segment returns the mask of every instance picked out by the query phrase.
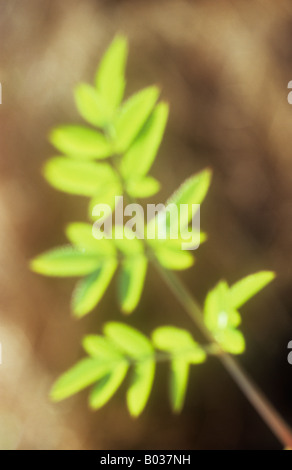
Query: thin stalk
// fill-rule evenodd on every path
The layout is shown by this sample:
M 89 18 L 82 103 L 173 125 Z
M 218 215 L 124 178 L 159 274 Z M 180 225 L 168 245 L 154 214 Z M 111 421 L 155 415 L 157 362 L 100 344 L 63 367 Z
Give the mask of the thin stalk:
M 176 274 L 163 268 L 159 263 L 154 260 L 154 264 L 172 292 L 201 332 L 205 337 L 208 342 L 215 346 L 216 355 L 222 364 L 229 373 L 238 386 L 263 420 L 285 448 L 292 448 L 292 430 L 279 414 L 273 406 L 243 370 L 237 361 L 231 356 L 228 353 L 224 352 L 204 323 L 202 310 L 200 306 L 185 286 L 180 280 Z

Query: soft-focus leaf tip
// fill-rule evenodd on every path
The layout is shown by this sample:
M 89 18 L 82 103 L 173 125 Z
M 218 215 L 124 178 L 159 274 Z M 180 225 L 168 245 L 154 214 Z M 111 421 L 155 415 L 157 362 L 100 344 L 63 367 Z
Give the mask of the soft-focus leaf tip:
M 128 411 L 132 419 L 138 419 L 139 417 L 142 413 L 144 408 L 142 409 L 135 408 L 132 406 L 128 405 Z
M 49 393 L 49 397 L 51 401 L 55 403 L 59 402 L 63 400 L 63 398 L 59 393 L 57 388 L 58 386 L 58 381 L 53 384 Z
M 29 266 L 30 270 L 34 272 L 38 272 L 37 265 L 38 265 L 37 260 L 37 258 L 33 258 L 35 259 L 31 259 L 29 262 Z

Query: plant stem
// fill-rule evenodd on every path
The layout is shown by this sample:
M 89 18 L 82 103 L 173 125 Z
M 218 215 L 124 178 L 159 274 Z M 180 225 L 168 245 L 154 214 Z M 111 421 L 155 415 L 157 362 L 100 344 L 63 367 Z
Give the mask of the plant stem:
M 172 292 L 209 343 L 215 345 L 216 355 L 246 397 L 270 429 L 282 444 L 286 448 L 292 448 L 292 430 L 279 414 L 273 406 L 243 370 L 237 361 L 229 353 L 224 352 L 204 323 L 202 310 L 200 306 L 185 286 L 174 272 L 164 269 L 159 263 L 154 260 L 154 264 Z

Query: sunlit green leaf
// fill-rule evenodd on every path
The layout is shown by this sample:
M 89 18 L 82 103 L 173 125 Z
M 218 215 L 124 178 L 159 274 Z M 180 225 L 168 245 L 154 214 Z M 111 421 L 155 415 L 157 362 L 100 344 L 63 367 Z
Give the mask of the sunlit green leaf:
M 103 364 L 97 359 L 86 358 L 79 362 L 60 377 L 53 386 L 51 391 L 50 396 L 53 401 L 59 401 L 73 395 L 92 384 L 106 375 L 112 368 L 107 364 Z
M 80 281 L 77 285 L 73 295 L 72 304 L 73 312 L 76 317 L 81 317 L 87 314 L 97 305 L 102 298 L 117 268 L 117 263 L 114 259 L 101 264 L 95 272 Z
M 160 189 L 160 185 L 159 181 L 154 178 L 150 177 L 143 177 L 145 178 L 127 180 L 126 185 L 126 191 L 131 197 L 136 198 L 143 198 L 150 197 L 156 194 Z
M 88 335 L 83 338 L 82 345 L 85 351 L 92 357 L 101 359 L 103 362 L 110 361 L 118 361 L 123 359 L 123 355 L 119 350 L 114 343 L 113 343 L 107 338 L 103 336 L 99 335 Z
M 172 409 L 175 413 L 179 413 L 183 407 L 186 393 L 187 389 L 189 373 L 189 363 L 181 359 L 176 359 L 171 362 L 170 382 L 169 387 L 170 401 Z
M 93 226 L 89 224 L 77 222 L 69 224 L 66 228 L 66 235 L 70 242 L 80 249 L 84 249 L 91 252 L 100 254 L 104 258 L 110 258 L 115 256 L 116 252 L 114 243 L 112 240 L 105 238 L 98 240 L 94 237 L 93 230 Z
M 102 263 L 103 259 L 98 255 L 81 251 L 69 246 L 65 246 L 51 250 L 40 255 L 31 261 L 31 269 L 36 272 L 49 276 L 58 276 L 62 277 L 87 275 L 96 269 Z
M 160 264 L 167 269 L 174 270 L 182 270 L 190 268 L 194 263 L 194 259 L 189 251 L 185 251 L 181 249 L 181 245 L 178 245 L 177 240 L 165 239 L 167 240 L 163 240 L 155 241 L 155 244 L 153 244 L 153 240 L 151 243 L 154 249 L 156 257 Z
M 119 251 L 121 251 L 124 255 L 129 256 L 139 255 L 144 253 L 144 246 L 142 241 L 137 237 L 133 231 L 124 226 L 116 225 L 114 229 L 114 240 L 115 244 Z
M 122 311 L 125 313 L 130 313 L 136 308 L 138 304 L 143 290 L 147 268 L 147 258 L 143 255 L 134 256 L 125 258 L 122 263 L 120 273 L 119 272 L 118 285 L 119 300 L 121 307 Z
M 220 281 L 208 294 L 205 301 L 205 305 L 204 309 L 205 313 L 205 321 L 208 328 L 212 331 L 223 330 L 229 327 L 234 327 L 238 326 L 241 322 L 241 318 L 239 313 L 233 307 L 231 303 L 229 287 L 225 281 Z
M 100 207 L 100 205 L 107 205 L 108 207 L 106 213 L 110 218 L 115 209 L 116 201 L 116 197 L 123 195 L 123 189 L 121 183 L 117 180 L 112 183 L 100 188 L 99 189 L 91 200 L 89 204 L 88 213 L 89 211 L 89 216 L 92 220 L 96 220 L 97 215 L 96 210 L 96 206 Z M 104 217 L 100 213 L 99 216 Z
M 199 231 L 195 229 L 191 230 L 191 228 L 189 231 L 185 231 L 180 234 L 178 238 L 180 245 L 183 250 L 192 250 L 196 249 L 203 243 L 207 240 L 207 234 L 203 232 L 199 232 Z
M 197 208 L 191 206 L 194 205 L 201 204 L 205 198 L 209 188 L 211 181 L 211 171 L 208 169 L 202 171 L 187 179 L 169 199 L 166 204 L 175 204 L 178 209 L 178 220 L 182 221 L 183 215 L 185 218 L 184 224 L 187 225 L 191 220 Z M 187 218 L 183 212 L 181 215 L 181 210 L 180 206 L 187 203 L 188 207 Z
M 109 121 L 112 117 L 112 112 L 102 95 L 93 87 L 90 85 L 85 83 L 81 83 L 76 87 L 75 92 L 75 99 L 77 107 L 82 117 L 89 123 L 93 125 L 101 128 L 105 126 Z
M 152 335 L 153 344 L 157 348 L 175 355 L 176 358 L 181 359 L 188 362 L 193 364 L 197 364 L 203 362 L 206 358 L 206 354 L 202 348 L 194 341 L 191 334 L 186 330 L 178 328 L 171 326 L 166 326 L 164 327 L 160 327 L 155 330 Z
M 160 209 L 158 204 L 156 211 L 156 215 L 152 217 L 147 224 L 145 232 L 145 236 L 150 244 L 154 246 L 157 245 L 157 250 L 164 240 L 170 240 L 171 242 L 172 249 L 187 251 L 191 251 L 198 248 L 203 243 L 207 240 L 207 236 L 204 232 L 200 232 L 197 228 L 187 226 L 181 227 L 178 218 L 178 213 L 173 213 L 169 216 L 168 209 L 169 208 L 162 205 L 165 209 Z
M 112 397 L 118 389 L 122 383 L 127 373 L 128 365 L 126 361 L 118 365 L 107 375 L 102 378 L 93 389 L 90 394 L 89 399 L 89 404 L 92 409 L 98 409 L 105 405 Z
M 209 292 L 206 298 L 204 310 L 205 314 L 205 321 L 206 325 L 212 332 L 217 341 L 225 351 L 234 354 L 241 354 L 245 348 L 245 341 L 241 332 L 234 328 L 241 323 L 241 318 L 238 312 L 234 307 L 231 300 L 230 290 L 228 284 L 224 281 L 220 281 L 213 290 Z
M 84 126 L 72 125 L 65 125 L 54 129 L 51 133 L 50 138 L 51 143 L 60 151 L 71 157 L 77 157 L 83 159 L 95 159 L 108 158 L 112 153 L 112 148 L 105 136 L 97 131 Z
M 127 400 L 128 408 L 132 416 L 138 416 L 143 410 L 147 402 L 151 390 L 155 372 L 154 351 L 152 344 L 147 337 L 137 330 L 122 323 L 111 322 L 106 324 L 104 328 L 104 332 L 107 337 L 116 344 L 119 349 L 129 356 L 138 361 L 135 365 L 131 382 L 127 395 Z
M 154 351 L 152 344 L 147 337 L 137 330 L 129 326 L 122 323 L 110 322 L 105 325 L 104 330 L 105 335 L 112 341 L 116 344 L 119 349 L 131 357 L 138 359 L 142 359 L 151 357 L 153 355 Z
M 184 402 L 187 386 L 189 371 L 189 363 L 197 364 L 202 362 L 206 359 L 206 355 L 204 351 L 193 339 L 190 333 L 186 330 L 170 326 L 157 328 L 152 335 L 153 342 L 156 348 L 169 352 L 172 356 L 171 362 L 170 381 L 170 400 L 173 411 L 178 412 L 182 409 Z
M 225 330 L 219 331 L 215 334 L 215 338 L 223 349 L 224 350 L 232 354 L 242 354 L 245 350 L 245 340 L 243 334 L 239 330 L 231 328 L 226 328 Z
M 149 396 L 151 392 L 155 373 L 155 362 L 151 360 L 140 361 L 134 368 L 133 374 L 129 388 L 127 394 L 127 403 L 130 414 L 134 417 L 136 417 L 140 415 L 144 409 L 147 403 Z
M 96 85 L 98 90 L 107 102 L 113 107 L 119 106 L 123 96 L 125 85 L 125 79 L 124 75 L 128 51 L 127 41 L 125 37 L 121 36 L 117 36 L 112 43 L 104 55 L 99 66 L 96 77 Z
M 71 194 L 82 195 L 91 197 L 102 191 L 106 188 L 110 188 L 116 185 L 117 177 L 113 169 L 107 164 L 80 161 L 71 159 L 64 157 L 55 157 L 48 161 L 44 168 L 44 175 L 51 185 L 57 189 Z
M 145 123 L 154 107 L 159 95 L 159 90 L 155 87 L 151 87 L 144 89 L 130 97 L 123 105 L 119 113 L 115 122 L 116 140 L 115 138 L 117 152 L 123 152 L 127 150 Z
M 165 103 L 159 103 L 155 108 L 152 114 L 134 142 L 123 158 L 120 167 L 122 174 L 125 179 L 136 177 L 140 177 L 146 175 L 152 165 L 155 158 L 162 139 L 168 116 L 168 105 Z
M 230 287 L 230 301 L 234 308 L 238 308 L 240 307 L 272 281 L 275 277 L 275 273 L 270 271 L 263 271 L 248 276 Z

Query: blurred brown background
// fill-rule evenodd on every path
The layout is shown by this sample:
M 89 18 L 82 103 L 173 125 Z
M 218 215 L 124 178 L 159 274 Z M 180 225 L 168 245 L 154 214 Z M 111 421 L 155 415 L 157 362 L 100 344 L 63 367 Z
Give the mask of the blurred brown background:
M 80 122 L 73 101 L 72 89 L 79 80 L 92 82 L 97 63 L 116 32 L 125 33 L 130 41 L 127 94 L 153 83 L 159 83 L 171 108 L 170 120 L 161 152 L 151 172 L 163 182 L 163 189 L 155 201 L 161 202 L 190 174 L 207 166 L 214 168 L 213 185 L 202 211 L 202 226 L 209 234 L 209 241 L 198 251 L 196 267 L 181 276 L 200 300 L 221 276 L 231 282 L 256 270 L 273 268 L 278 274 L 277 281 L 243 309 L 243 330 L 247 339 L 247 351 L 240 361 L 287 420 L 291 423 L 292 367 L 287 364 L 287 344 L 292 338 L 292 134 L 292 108 L 287 101 L 287 84 L 292 78 L 292 5 L 290 0 L 187 1 L 183 0 L 12 0 L 0 3 L 0 79 L 3 89 L 3 102 L 0 106 L 0 241 L 0 338 L 4 363 L 0 367 L 0 449 L 278 449 L 282 448 L 214 358 L 192 371 L 185 408 L 180 416 L 172 416 L 167 401 L 167 369 L 160 366 L 148 406 L 140 419 L 132 420 L 126 412 L 123 387 L 106 408 L 94 414 L 87 407 L 87 392 L 58 405 L 49 403 L 48 391 L 55 378 L 83 355 L 79 342 L 85 333 L 99 332 L 103 322 L 110 319 L 123 320 L 118 310 L 114 284 L 94 313 L 78 322 L 71 317 L 69 303 L 74 281 L 43 278 L 28 271 L 28 260 L 37 254 L 65 241 L 63 229 L 68 221 L 85 220 L 87 200 L 55 192 L 41 177 L 41 167 L 53 152 L 47 140 L 49 128 L 63 122 Z M 184 312 L 152 269 L 148 275 L 142 302 L 130 322 L 147 332 L 162 324 L 192 327 Z

